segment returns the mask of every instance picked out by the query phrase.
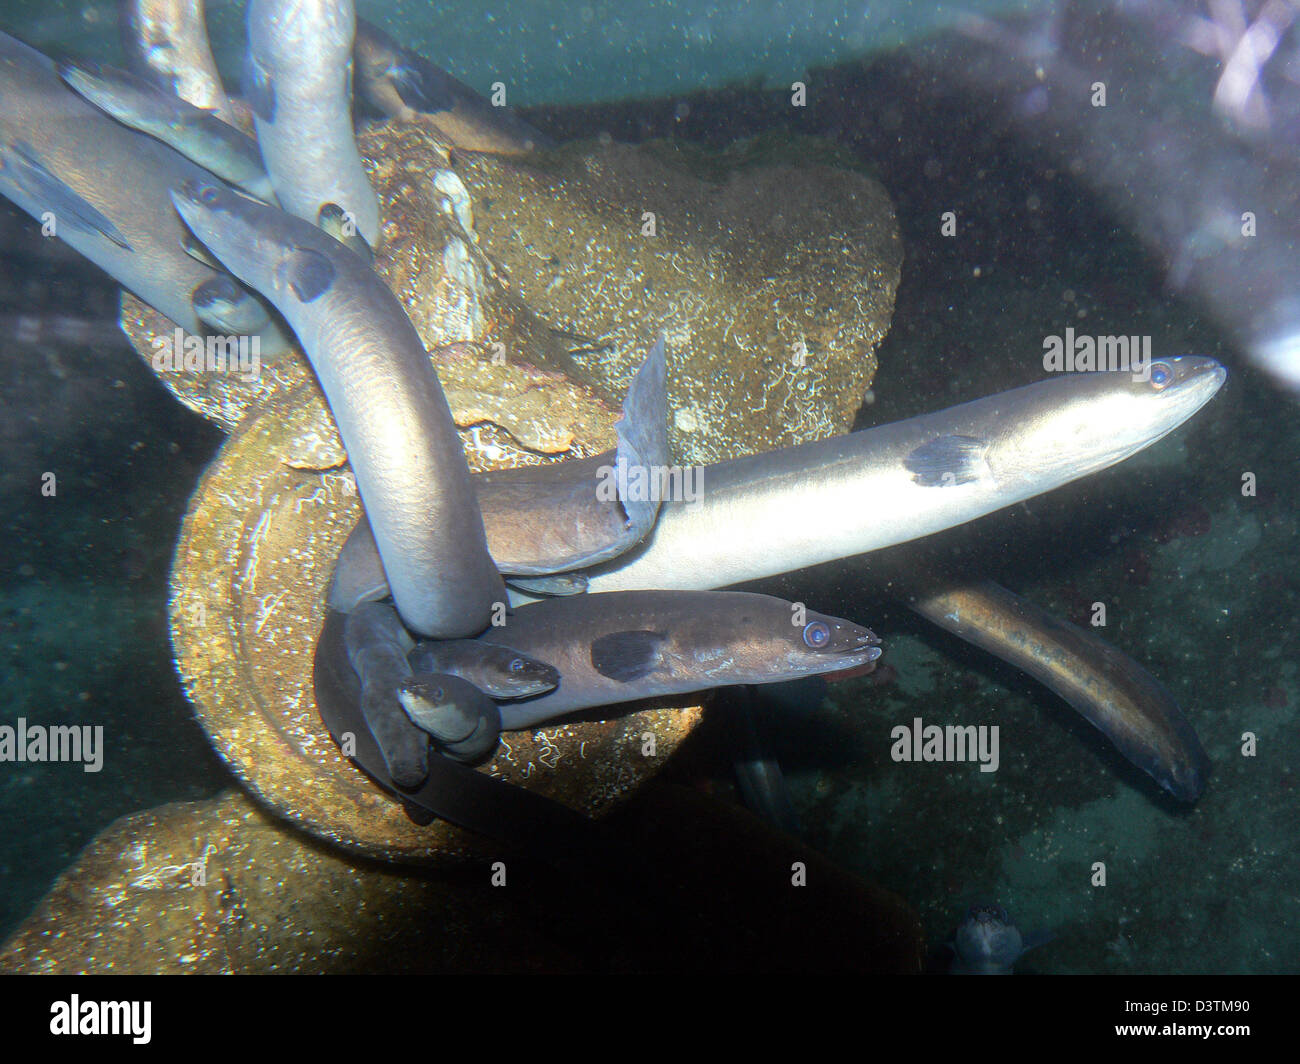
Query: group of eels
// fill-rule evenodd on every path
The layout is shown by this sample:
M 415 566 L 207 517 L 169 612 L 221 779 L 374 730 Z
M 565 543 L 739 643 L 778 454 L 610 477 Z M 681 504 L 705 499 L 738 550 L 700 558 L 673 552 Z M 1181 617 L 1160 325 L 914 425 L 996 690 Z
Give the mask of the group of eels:
M 54 218 L 57 234 L 185 330 L 257 332 L 275 349 L 283 320 L 309 357 L 345 445 L 366 513 L 341 552 L 316 661 L 316 698 L 326 725 L 364 771 L 424 823 L 434 815 L 518 839 L 534 818 L 568 826 L 566 814 L 465 766 L 488 757 L 502 730 L 529 728 L 583 709 L 872 667 L 882 650 L 870 629 L 777 598 L 717 589 L 883 548 L 953 527 L 1110 466 L 1157 441 L 1192 416 L 1223 385 L 1225 369 L 1209 358 L 1182 355 L 1152 363 L 1147 374 L 1068 374 L 893 424 L 683 471 L 669 464 L 663 339 L 654 344 L 628 392 L 615 451 L 587 459 L 472 476 L 435 369 L 401 305 L 370 267 L 367 252 L 382 240 L 382 220 L 354 143 L 349 95 L 355 71 L 363 97 L 397 119 L 422 110 L 461 148 L 521 152 L 546 143 L 542 135 L 356 19 L 350 0 L 251 0 L 247 89 L 257 141 L 226 123 L 238 110 L 212 71 L 185 67 L 211 60 L 190 19 L 136 30 L 173 38 L 167 60 L 142 64 L 147 80 L 67 58 L 57 63 L 0 33 L 0 191 L 37 219 Z M 1206 755 L 1175 704 L 1141 668 L 1094 637 L 1046 616 L 994 585 L 946 586 L 927 580 L 909 602 L 923 616 L 1027 670 L 1065 698 L 1173 795 L 1194 801 L 1205 783 Z M 701 487 L 689 500 L 626 490 L 628 482 L 662 486 L 672 469 Z

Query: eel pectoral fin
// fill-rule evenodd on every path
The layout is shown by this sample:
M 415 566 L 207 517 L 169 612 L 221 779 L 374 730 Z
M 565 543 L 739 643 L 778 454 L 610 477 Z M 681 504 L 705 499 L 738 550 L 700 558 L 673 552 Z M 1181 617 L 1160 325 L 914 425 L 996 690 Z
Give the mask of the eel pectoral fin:
M 126 251 L 134 250 L 111 220 L 45 167 L 27 143 L 17 142 L 0 149 L 0 176 L 7 177 L 30 198 L 55 215 L 56 226 L 60 222 L 80 231 L 98 233 Z
M 917 447 L 907 455 L 903 464 L 913 475 L 913 482 L 925 487 L 944 487 L 975 482 L 984 473 L 984 461 L 989 443 L 984 439 L 963 435 L 949 434 L 936 437 Z
M 505 580 L 508 585 L 531 594 L 553 597 L 561 597 L 586 593 L 588 581 L 586 576 L 580 573 L 559 573 L 555 574 L 530 576 L 518 575 L 506 575 Z
M 199 285 L 192 294 L 192 303 L 196 314 L 205 325 L 222 335 L 249 335 L 260 332 L 270 324 L 270 314 L 254 295 L 229 275 L 224 273 Z
M 373 262 L 373 251 L 357 228 L 355 220 L 346 210 L 336 203 L 327 203 L 318 211 L 317 226 L 354 252 L 368 263 Z
M 660 665 L 662 648 L 668 637 L 654 631 L 636 630 L 610 633 L 594 640 L 591 647 L 591 659 L 593 667 L 603 676 L 621 683 L 635 682 L 651 674 Z
M 312 249 L 297 247 L 280 267 L 284 277 L 299 302 L 309 304 L 325 293 L 332 286 L 336 273 L 335 268 L 326 255 Z
M 415 62 L 408 61 L 391 64 L 384 72 L 403 103 L 414 111 L 432 114 L 453 110 L 456 99 L 444 83 L 440 84 L 434 72 L 423 69 Z

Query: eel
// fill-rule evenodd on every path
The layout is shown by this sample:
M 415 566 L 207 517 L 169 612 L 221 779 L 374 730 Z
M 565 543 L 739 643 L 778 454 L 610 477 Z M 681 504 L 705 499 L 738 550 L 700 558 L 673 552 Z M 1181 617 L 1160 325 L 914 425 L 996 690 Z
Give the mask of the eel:
M 454 147 L 464 150 L 513 155 L 553 147 L 553 142 L 503 106 L 494 106 L 481 95 L 420 55 L 401 46 L 373 24 L 357 18 L 354 54 L 357 85 L 361 96 L 373 107 L 395 120 L 408 122 L 424 115 Z
M 576 711 L 739 684 L 765 684 L 853 668 L 880 658 L 879 639 L 868 629 L 771 596 L 739 592 L 635 591 L 550 599 L 516 608 L 502 626 L 493 626 L 478 641 L 506 647 L 556 667 L 561 680 L 554 691 L 499 706 L 505 730 L 523 729 Z
M 429 737 L 437 743 L 440 754 L 459 761 L 479 761 L 495 749 L 501 731 L 525 728 L 583 709 L 734 685 L 774 683 L 866 666 L 880 658 L 879 640 L 870 630 L 770 596 L 736 592 L 631 592 L 555 599 L 521 608 L 478 640 L 425 644 L 416 652 L 392 605 L 364 602 L 344 617 L 344 652 L 359 683 L 360 717 L 383 765 L 381 777 L 402 794 L 418 789 L 429 774 Z M 515 661 L 548 661 L 553 679 L 536 695 L 500 705 L 454 669 L 499 683 Z
M 667 586 L 709 587 L 756 578 L 910 539 L 968 520 L 1117 462 L 1173 430 L 1217 392 L 1226 374 L 1214 360 L 1186 356 L 1155 363 L 1145 380 L 1118 373 L 1065 376 L 922 417 L 834 439 L 705 467 L 703 499 L 694 504 L 666 503 L 646 546 L 589 575 L 590 589 Z M 1048 682 L 1091 722 L 1098 723 L 1124 754 L 1182 801 L 1194 801 L 1203 788 L 1207 760 L 1196 736 L 1166 692 L 1134 661 L 1098 640 L 1064 640 L 1053 618 L 1018 612 L 1019 628 L 987 615 L 986 643 L 974 632 L 970 639 Z M 1068 664 L 1106 667 L 1094 677 L 1083 671 L 1071 681 L 1059 655 L 1050 656 L 1054 630 L 1056 650 L 1069 652 Z M 836 506 L 835 499 L 874 498 L 877 485 L 889 508 Z M 825 524 L 817 524 L 818 514 L 835 515 Z
M 729 586 L 883 548 L 959 525 L 1111 466 L 1154 443 L 1186 421 L 1219 390 L 1227 373 L 1217 361 L 1202 356 L 1179 356 L 1153 362 L 1146 378 L 1121 372 L 1065 374 L 929 414 L 844 435 L 701 467 L 702 489 L 694 502 L 665 500 L 653 531 L 637 548 L 587 573 L 591 592 L 657 588 L 698 589 Z
M 214 180 L 206 170 L 150 137 L 126 128 L 74 93 L 58 76 L 52 60 L 10 36 L 0 33 L 0 191 L 52 232 L 188 333 L 201 337 L 206 323 L 196 311 L 194 296 L 202 286 L 226 275 L 186 253 L 182 245 L 187 232 L 169 205 L 168 191 L 188 180 Z M 265 307 L 256 305 L 244 316 L 264 358 L 284 350 L 287 342 Z
M 1062 620 L 990 581 L 948 581 L 907 590 L 904 580 L 904 598 L 910 608 L 939 627 L 1017 667 L 1048 687 L 1106 736 L 1125 758 L 1151 776 L 1161 787 L 1183 802 L 1193 802 L 1202 794 L 1210 763 L 1199 739 L 1170 694 L 1147 670 L 1093 633 Z
M 59 76 L 82 97 L 124 125 L 158 139 L 202 167 L 264 201 L 273 202 L 274 193 L 256 141 L 211 113 L 193 105 L 128 72 L 80 59 L 64 58 L 55 65 Z
M 360 682 L 349 662 L 344 635 L 346 616 L 329 610 L 321 633 L 314 661 L 313 681 L 316 703 L 328 730 L 347 757 L 382 789 L 399 801 L 413 822 L 427 824 L 437 817 L 485 836 L 510 849 L 551 863 L 579 861 L 596 876 L 620 875 L 619 865 L 625 864 L 632 882 L 640 868 L 638 859 L 594 821 L 558 802 L 435 753 L 429 753 L 426 779 L 416 788 L 407 792 L 394 786 L 383 756 L 362 715 Z M 607 863 L 611 856 L 619 860 L 615 865 Z
M 320 381 L 349 457 L 400 615 L 412 630 L 424 636 L 459 638 L 477 634 L 489 624 L 495 603 L 505 600 L 505 588 L 490 556 L 461 441 L 432 362 L 399 302 L 366 262 L 312 224 L 208 181 L 189 181 L 173 195 L 173 203 L 193 232 L 237 277 L 273 302 L 297 335 Z
M 510 588 L 516 589 L 530 596 L 540 597 L 565 596 L 586 593 L 588 589 L 588 583 L 584 574 L 577 572 L 563 572 L 533 576 L 507 575 L 506 582 Z
M 1181 355 L 1152 363 L 1148 380 L 1119 372 L 1066 374 L 939 411 L 869 429 L 695 468 L 696 499 L 663 499 L 653 529 L 637 546 L 586 571 L 589 592 L 653 589 L 707 590 L 776 575 L 902 543 L 959 525 L 1106 468 L 1153 444 L 1187 420 L 1219 390 L 1227 373 L 1215 359 Z M 556 561 L 540 550 L 520 557 L 518 541 L 505 538 L 540 502 L 521 487 L 537 475 L 531 470 L 507 470 L 473 479 L 481 510 L 495 517 L 489 525 L 489 552 L 509 558 L 512 567 L 536 569 Z M 339 561 L 370 599 L 387 594 L 376 559 L 354 556 Z M 555 483 L 589 484 L 589 459 L 543 467 Z M 360 537 L 344 546 L 361 554 L 365 544 Z M 347 608 L 343 596 L 330 595 L 334 608 Z
M 259 146 L 279 202 L 289 213 L 317 225 L 330 204 L 340 208 L 370 248 L 378 247 L 381 234 L 379 204 L 360 159 L 352 125 L 351 68 L 356 15 L 351 0 L 251 0 L 248 9 L 248 94 Z
M 488 695 L 463 678 L 450 674 L 425 673 L 413 675 L 399 684 L 396 693 L 398 702 L 411 722 L 433 740 L 441 753 L 456 760 L 471 763 L 482 760 L 494 751 L 499 741 L 502 723 L 497 705 Z
M 428 775 L 428 736 L 400 713 L 393 711 L 397 690 L 413 673 L 406 659 L 413 643 L 391 606 L 367 602 L 348 615 L 344 627 L 344 642 L 347 658 L 360 683 L 359 702 L 362 717 L 382 756 L 387 777 L 400 789 L 417 788 Z
M 204 324 L 221 336 L 238 336 L 256 334 L 267 320 L 266 308 L 259 299 L 228 274 L 223 272 L 194 290 L 191 297 L 195 312 Z

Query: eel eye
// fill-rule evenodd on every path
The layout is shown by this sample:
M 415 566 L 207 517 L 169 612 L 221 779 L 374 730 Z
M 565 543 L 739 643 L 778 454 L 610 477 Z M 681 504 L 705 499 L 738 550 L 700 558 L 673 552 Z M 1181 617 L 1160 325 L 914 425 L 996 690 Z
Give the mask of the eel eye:
M 444 691 L 440 686 L 431 692 L 431 700 L 435 702 L 442 702 L 444 699 Z
M 523 659 L 519 658 L 514 658 L 510 660 L 508 667 L 510 671 L 515 672 L 523 671 L 525 667 Z
M 806 645 L 813 649 L 820 649 L 826 646 L 830 640 L 830 629 L 824 622 L 815 621 L 808 624 L 803 631 L 803 638 Z
M 1152 385 L 1155 390 L 1161 390 L 1169 384 L 1173 378 L 1173 374 L 1171 369 L 1166 362 L 1156 362 L 1152 364 L 1150 371 L 1150 380 Z

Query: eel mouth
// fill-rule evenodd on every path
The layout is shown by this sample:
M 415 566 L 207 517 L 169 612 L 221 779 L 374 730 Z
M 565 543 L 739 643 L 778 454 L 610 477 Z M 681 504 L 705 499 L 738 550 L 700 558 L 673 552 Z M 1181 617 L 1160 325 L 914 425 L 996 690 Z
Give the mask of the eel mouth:
M 821 673 L 824 680 L 831 682 L 867 675 L 875 669 L 876 663 L 884 653 L 880 638 L 869 629 L 854 625 L 848 626 L 842 637 L 842 643 L 831 651 L 839 668 Z
M 857 664 L 849 665 L 843 668 L 821 674 L 823 679 L 827 682 L 835 682 L 854 678 L 870 674 L 875 670 L 877 662 L 883 653 L 883 649 L 877 646 L 867 647 L 864 651 L 859 652 L 861 659 Z

